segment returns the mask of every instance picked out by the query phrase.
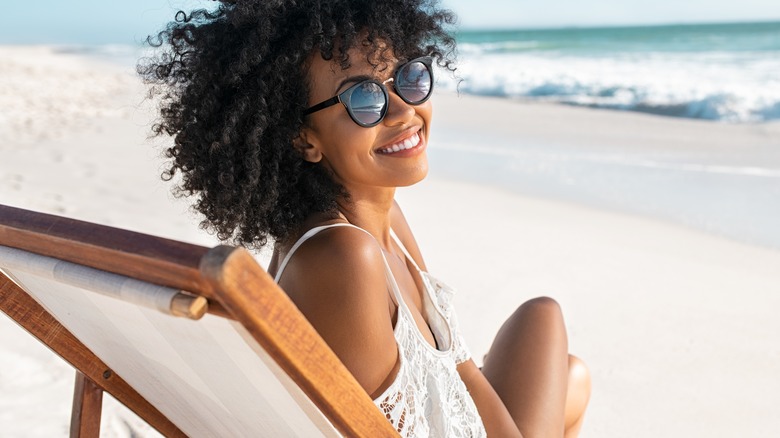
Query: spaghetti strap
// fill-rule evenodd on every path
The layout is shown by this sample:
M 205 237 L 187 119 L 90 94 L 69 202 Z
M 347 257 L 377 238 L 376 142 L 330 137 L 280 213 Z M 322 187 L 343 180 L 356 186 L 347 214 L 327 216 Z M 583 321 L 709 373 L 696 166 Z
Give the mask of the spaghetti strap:
M 283 272 L 295 251 L 307 240 L 325 229 L 343 226 L 355 228 L 364 232 L 370 235 L 366 230 L 349 223 L 337 223 L 333 224 L 315 227 L 309 230 L 300 237 L 291 248 L 281 263 L 273 281 L 278 284 Z
M 390 232 L 391 236 L 400 247 L 407 259 L 411 262 L 418 272 L 422 272 L 422 271 L 408 251 L 392 228 L 391 227 Z

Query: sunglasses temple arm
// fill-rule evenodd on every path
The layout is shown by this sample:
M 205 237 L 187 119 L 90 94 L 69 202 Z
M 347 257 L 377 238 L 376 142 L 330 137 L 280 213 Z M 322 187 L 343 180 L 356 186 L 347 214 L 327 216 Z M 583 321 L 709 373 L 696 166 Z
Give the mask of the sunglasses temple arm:
M 317 111 L 321 110 L 339 103 L 339 96 L 335 96 L 332 98 L 324 101 L 309 108 L 304 111 L 303 115 L 307 115 Z

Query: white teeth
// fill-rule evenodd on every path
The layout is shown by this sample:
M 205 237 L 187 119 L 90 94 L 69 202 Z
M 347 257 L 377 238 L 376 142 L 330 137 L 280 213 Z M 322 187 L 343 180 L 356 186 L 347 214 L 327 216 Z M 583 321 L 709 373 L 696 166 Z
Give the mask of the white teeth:
M 384 149 L 379 151 L 383 153 L 388 153 L 397 152 L 403 150 L 410 149 L 418 145 L 420 141 L 419 133 L 415 133 L 414 135 L 401 142 L 395 144 Z

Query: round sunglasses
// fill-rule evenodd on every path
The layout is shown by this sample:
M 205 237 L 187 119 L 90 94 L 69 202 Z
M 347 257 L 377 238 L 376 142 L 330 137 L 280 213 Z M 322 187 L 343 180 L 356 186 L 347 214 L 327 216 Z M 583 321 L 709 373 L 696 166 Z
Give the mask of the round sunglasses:
M 411 105 L 419 105 L 425 102 L 431 96 L 433 88 L 432 57 L 420 57 L 412 60 L 398 67 L 393 77 L 381 82 L 374 79 L 369 79 L 358 82 L 337 95 L 305 110 L 303 115 L 308 115 L 339 103 L 343 104 L 352 120 L 361 127 L 371 127 L 380 123 L 387 113 L 389 100 L 388 92 L 385 83 L 392 82 L 392 86 L 396 94 L 405 102 Z

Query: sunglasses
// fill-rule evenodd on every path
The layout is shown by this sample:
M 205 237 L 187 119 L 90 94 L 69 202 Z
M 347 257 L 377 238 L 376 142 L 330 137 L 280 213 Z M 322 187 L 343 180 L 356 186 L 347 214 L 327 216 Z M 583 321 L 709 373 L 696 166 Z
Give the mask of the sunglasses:
M 432 57 L 420 57 L 412 60 L 400 66 L 393 77 L 381 82 L 374 79 L 367 79 L 355 84 L 336 96 L 315 105 L 305 110 L 303 115 L 308 115 L 339 103 L 343 104 L 352 120 L 361 127 L 371 127 L 380 123 L 388 112 L 389 96 L 385 83 L 392 82 L 392 86 L 396 94 L 405 102 L 411 105 L 419 105 L 428 100 L 432 93 L 433 83 Z

